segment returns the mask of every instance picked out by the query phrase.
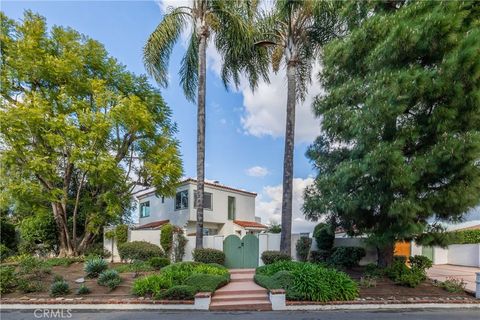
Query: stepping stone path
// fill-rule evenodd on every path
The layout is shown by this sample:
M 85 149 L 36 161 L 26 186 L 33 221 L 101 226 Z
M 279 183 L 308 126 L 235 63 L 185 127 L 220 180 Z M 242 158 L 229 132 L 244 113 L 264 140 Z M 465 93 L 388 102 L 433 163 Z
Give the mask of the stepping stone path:
M 261 287 L 254 282 L 253 278 L 255 273 L 255 269 L 230 269 L 231 280 L 229 284 L 219 289 L 213 294 L 210 305 L 210 310 L 219 311 L 267 311 L 272 310 L 271 301 L 270 303 L 268 292 L 265 288 Z

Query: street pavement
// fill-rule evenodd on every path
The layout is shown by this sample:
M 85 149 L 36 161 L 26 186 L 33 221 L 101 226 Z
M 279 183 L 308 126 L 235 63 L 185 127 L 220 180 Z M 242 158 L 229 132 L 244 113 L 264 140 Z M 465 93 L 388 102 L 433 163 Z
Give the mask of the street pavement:
M 196 311 L 168 311 L 164 310 L 160 311 L 155 310 L 145 311 L 125 311 L 71 310 L 70 313 L 65 309 L 62 313 L 56 312 L 56 310 L 45 313 L 44 310 L 2 310 L 0 314 L 0 320 L 47 319 L 53 319 L 110 320 L 214 320 L 303 320 L 372 320 L 395 319 L 430 320 L 446 319 L 451 320 L 480 320 L 480 309 L 427 309 L 425 310 L 406 310 L 402 311 L 398 310 L 368 311 L 283 311 L 261 312 L 218 312 Z

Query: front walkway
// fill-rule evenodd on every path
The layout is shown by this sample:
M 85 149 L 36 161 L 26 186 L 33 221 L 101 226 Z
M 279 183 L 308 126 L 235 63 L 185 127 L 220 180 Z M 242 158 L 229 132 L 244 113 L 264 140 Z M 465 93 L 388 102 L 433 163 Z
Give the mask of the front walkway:
M 268 292 L 265 288 L 261 287 L 254 282 L 253 278 L 255 273 L 255 269 L 230 269 L 231 281 L 230 283 L 214 292 L 210 306 L 210 310 L 223 311 L 237 311 L 241 310 L 254 311 L 261 311 L 272 310 L 271 304 L 269 299 Z
M 462 279 L 466 284 L 466 290 L 470 292 L 475 293 L 476 287 L 476 272 L 480 272 L 480 268 L 460 266 L 446 264 L 442 265 L 435 265 L 431 268 L 427 270 L 427 276 L 433 280 L 444 281 L 448 278 Z

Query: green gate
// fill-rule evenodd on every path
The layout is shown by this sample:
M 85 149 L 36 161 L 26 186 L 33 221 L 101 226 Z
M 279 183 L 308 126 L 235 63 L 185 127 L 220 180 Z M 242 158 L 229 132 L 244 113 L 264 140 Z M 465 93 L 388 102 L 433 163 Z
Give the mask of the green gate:
M 257 236 L 249 234 L 240 239 L 237 235 L 230 235 L 225 238 L 223 245 L 223 250 L 225 254 L 225 266 L 228 268 L 256 268 L 258 265 L 259 245 L 259 241 Z
M 433 247 L 429 246 L 422 246 L 422 255 L 428 258 L 433 261 Z

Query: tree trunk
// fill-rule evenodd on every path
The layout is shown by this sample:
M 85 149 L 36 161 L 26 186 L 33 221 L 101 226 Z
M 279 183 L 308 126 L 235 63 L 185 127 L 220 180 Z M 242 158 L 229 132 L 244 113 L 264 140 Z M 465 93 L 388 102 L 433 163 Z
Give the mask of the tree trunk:
M 394 251 L 394 244 L 392 243 L 381 247 L 377 247 L 378 265 L 379 267 L 384 268 L 391 265 L 393 261 Z
M 203 248 L 203 238 L 204 194 L 205 164 L 204 166 L 205 158 L 205 108 L 206 86 L 206 50 L 208 33 L 203 29 L 200 36 L 199 49 L 198 53 L 199 57 L 198 73 L 199 79 L 198 83 L 197 112 L 197 199 L 196 204 L 197 208 L 196 213 L 197 213 L 196 236 L 196 248 Z
M 67 222 L 65 218 L 66 216 L 63 210 L 62 204 L 58 203 L 52 203 L 52 207 L 55 221 L 57 226 L 59 243 L 59 256 L 62 257 L 70 256 L 74 255 L 74 252 L 71 243 L 68 230 Z
M 290 62 L 287 67 L 287 79 L 288 83 L 287 94 L 286 130 L 285 135 L 284 163 L 283 178 L 282 212 L 282 221 L 280 251 L 287 254 L 291 255 L 291 239 L 292 217 L 292 203 L 293 181 L 293 161 L 294 149 L 295 127 L 295 114 L 296 92 L 296 70 L 297 68 L 295 63 Z

